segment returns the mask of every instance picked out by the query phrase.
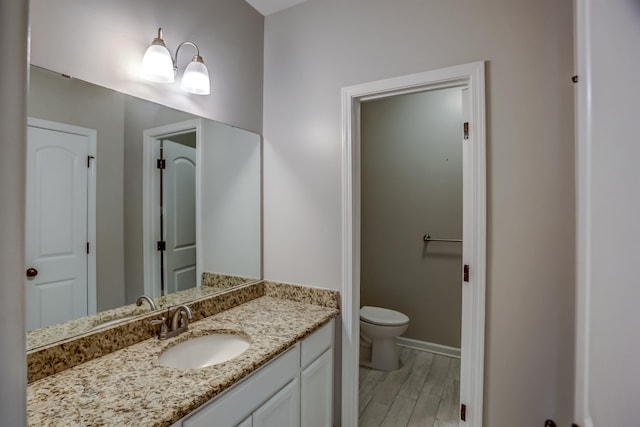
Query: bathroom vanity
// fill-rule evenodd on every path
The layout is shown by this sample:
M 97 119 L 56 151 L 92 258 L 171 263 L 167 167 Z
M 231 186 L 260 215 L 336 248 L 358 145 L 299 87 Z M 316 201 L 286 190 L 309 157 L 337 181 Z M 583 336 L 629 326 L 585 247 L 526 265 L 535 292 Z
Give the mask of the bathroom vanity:
M 248 427 L 253 426 L 290 427 L 302 425 L 307 426 L 328 426 L 332 424 L 333 336 L 334 324 L 332 320 L 306 338 L 297 343 L 273 360 L 221 395 L 213 399 L 174 425 L 183 427 L 236 426 Z
M 68 425 L 167 426 L 233 426 L 323 426 L 332 425 L 334 317 L 339 313 L 336 292 L 286 285 L 281 287 L 259 285 L 263 295 L 190 324 L 189 331 L 176 337 L 163 340 L 153 337 L 95 359 L 32 382 L 27 389 L 29 425 L 46 426 Z M 191 369 L 168 368 L 160 363 L 159 356 L 168 349 L 192 338 L 215 333 L 238 334 L 248 338 L 251 344 L 246 351 L 227 361 L 207 367 Z M 193 306 L 194 314 L 198 314 L 199 306 Z

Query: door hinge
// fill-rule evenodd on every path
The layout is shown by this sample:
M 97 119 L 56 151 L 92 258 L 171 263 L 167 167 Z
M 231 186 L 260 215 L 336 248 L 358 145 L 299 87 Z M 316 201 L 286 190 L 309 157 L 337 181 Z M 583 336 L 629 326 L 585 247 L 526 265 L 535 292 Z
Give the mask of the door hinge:
M 91 167 L 91 163 L 94 158 L 95 160 L 95 157 L 90 155 L 88 156 L 87 157 L 87 167 L 89 168 Z
M 464 140 L 468 140 L 469 138 L 469 122 L 465 122 L 463 126 L 463 135 Z
M 166 241 L 158 241 L 157 244 L 157 250 L 160 251 L 165 251 L 166 249 Z
M 460 418 L 462 421 L 466 421 L 466 406 L 465 404 L 461 404 L 460 414 Z
M 158 159 L 157 162 L 157 168 L 161 170 L 166 168 L 166 163 L 165 159 Z
M 86 247 L 86 253 L 89 254 L 90 252 L 90 244 L 91 243 L 87 242 Z
M 465 264 L 463 268 L 463 281 L 465 282 L 469 282 L 469 265 L 467 265 Z

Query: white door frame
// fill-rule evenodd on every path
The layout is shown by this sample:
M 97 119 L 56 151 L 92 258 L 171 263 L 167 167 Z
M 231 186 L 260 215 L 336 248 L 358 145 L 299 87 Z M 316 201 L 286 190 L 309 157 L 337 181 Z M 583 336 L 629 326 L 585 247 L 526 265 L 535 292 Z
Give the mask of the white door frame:
M 96 235 L 96 194 L 97 130 L 46 120 L 31 117 L 27 117 L 27 126 L 57 131 L 67 133 L 79 135 L 86 137 L 88 142 L 88 156 L 94 156 L 88 168 L 87 179 L 87 240 L 91 248 L 87 256 L 87 309 L 89 315 L 97 313 L 97 279 L 96 256 L 97 252 Z
M 483 393 L 486 255 L 486 187 L 485 102 L 484 61 L 466 64 L 343 88 L 342 93 L 342 218 L 343 254 L 342 282 L 342 426 L 347 427 L 358 426 L 358 375 L 360 284 L 360 178 L 361 174 L 360 157 L 361 150 L 360 131 L 360 103 L 369 100 L 439 88 L 456 87 L 467 87 L 469 92 L 469 140 L 463 143 L 463 264 L 470 265 L 469 282 L 463 284 L 462 299 L 461 369 L 460 399 L 466 406 L 466 422 L 461 421 L 459 425 L 478 427 L 482 426 Z
M 142 206 L 144 282 L 144 294 L 154 298 L 160 296 L 154 285 L 160 280 L 160 264 L 157 255 L 157 249 L 156 245 L 160 223 L 160 213 L 155 207 L 159 205 L 159 183 L 154 177 L 157 169 L 156 164 L 157 154 L 154 147 L 158 145 L 160 140 L 175 135 L 191 132 L 196 132 L 196 263 L 197 287 L 201 286 L 202 267 L 201 232 L 201 181 L 202 173 L 201 169 L 202 143 L 202 119 L 193 119 L 145 130 L 143 134 L 143 201 Z

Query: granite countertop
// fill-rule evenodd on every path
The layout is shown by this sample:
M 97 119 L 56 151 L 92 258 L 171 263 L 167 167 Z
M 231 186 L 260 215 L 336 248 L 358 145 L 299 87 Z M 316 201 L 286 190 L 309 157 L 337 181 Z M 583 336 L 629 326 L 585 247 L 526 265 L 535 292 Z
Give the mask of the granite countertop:
M 189 332 L 164 341 L 153 338 L 31 383 L 27 386 L 28 425 L 39 426 L 169 426 L 211 399 L 309 334 L 339 313 L 337 309 L 268 296 L 264 296 L 191 324 Z M 165 349 L 192 336 L 202 335 L 218 330 L 247 335 L 252 340 L 249 349 L 239 356 L 227 362 L 206 368 L 184 370 L 164 367 L 158 363 L 158 355 Z

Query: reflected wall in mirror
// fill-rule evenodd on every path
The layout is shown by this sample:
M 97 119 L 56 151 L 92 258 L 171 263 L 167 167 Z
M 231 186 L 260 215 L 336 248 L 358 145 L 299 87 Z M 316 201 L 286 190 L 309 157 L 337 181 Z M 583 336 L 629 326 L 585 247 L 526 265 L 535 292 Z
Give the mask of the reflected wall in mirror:
M 29 348 L 87 331 L 76 318 L 101 313 L 100 322 L 148 312 L 149 306 L 120 308 L 134 303 L 143 293 L 155 297 L 160 305 L 172 303 L 166 295 L 177 291 L 181 303 L 225 287 L 261 280 L 261 137 L 256 134 L 176 110 L 36 67 L 31 65 L 28 111 L 27 247 L 26 260 L 31 276 L 26 278 L 29 335 L 37 335 L 44 327 L 50 337 L 44 341 L 27 338 Z M 65 327 L 54 326 L 65 321 Z

